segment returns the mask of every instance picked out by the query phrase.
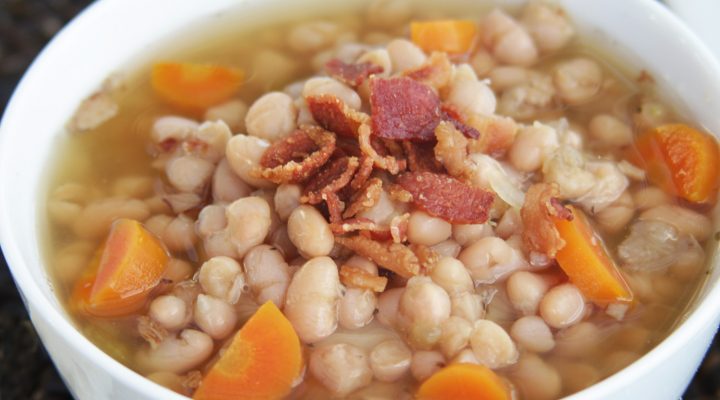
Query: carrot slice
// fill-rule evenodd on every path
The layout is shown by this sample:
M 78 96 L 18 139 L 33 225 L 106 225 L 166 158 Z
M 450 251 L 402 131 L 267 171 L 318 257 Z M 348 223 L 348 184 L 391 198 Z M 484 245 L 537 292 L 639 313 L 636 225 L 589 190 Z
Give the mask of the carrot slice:
M 426 52 L 437 51 L 451 53 L 467 53 L 471 48 L 477 34 L 477 27 L 474 22 L 465 20 L 437 20 L 433 21 L 411 22 L 411 37 L 412 41 Z
M 144 228 L 140 222 L 128 219 L 118 219 L 113 224 L 109 235 L 104 244 L 97 251 L 87 270 L 76 283 L 71 300 L 77 309 L 96 316 L 105 317 L 113 317 L 131 314 L 141 309 L 145 304 L 150 293 L 159 283 L 164 273 L 169 257 L 161 242 L 151 233 Z
M 416 395 L 418 400 L 440 400 L 453 399 L 476 400 L 509 400 L 511 397 L 509 389 L 505 382 L 490 369 L 481 365 L 460 363 L 448 366 L 435 373 L 421 385 Z
M 601 306 L 616 302 L 627 303 L 632 301 L 633 295 L 613 260 L 604 247 L 601 239 L 594 231 L 583 212 L 571 206 L 567 206 L 574 216 L 570 221 L 560 218 L 554 218 L 555 227 L 566 244 L 556 253 L 556 259 L 560 267 L 567 275 L 572 283 L 576 285 L 587 299 Z
M 197 400 L 209 400 L 278 399 L 287 395 L 300 375 L 303 367 L 301 342 L 291 324 L 273 302 L 268 301 L 258 309 L 235 336 L 230 344 L 204 378 L 193 396 Z
M 716 201 L 718 189 L 720 185 L 720 151 L 716 139 L 710 135 L 683 124 L 669 124 L 659 126 L 639 136 L 629 156 L 630 161 L 645 169 L 649 180 L 667 192 L 695 204 L 713 205 Z
M 161 62 L 153 65 L 152 72 L 152 87 L 159 96 L 172 105 L 185 108 L 206 108 L 231 98 L 239 90 L 244 78 L 244 71 L 231 67 L 207 64 L 180 63 L 170 62 Z

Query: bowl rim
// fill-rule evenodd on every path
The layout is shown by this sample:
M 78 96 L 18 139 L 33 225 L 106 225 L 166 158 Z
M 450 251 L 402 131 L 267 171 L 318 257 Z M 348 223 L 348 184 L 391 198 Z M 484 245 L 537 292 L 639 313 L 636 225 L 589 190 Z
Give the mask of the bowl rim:
M 9 268 L 27 310 L 48 323 L 65 343 L 91 363 L 100 368 L 115 379 L 141 393 L 155 397 L 180 400 L 187 398 L 149 380 L 108 355 L 82 334 L 69 319 L 52 305 L 41 286 L 29 273 L 28 264 L 13 233 L 14 228 L 6 224 L 0 224 L 0 244 Z M 687 344 L 700 328 L 715 323 L 720 315 L 720 276 L 713 281 L 707 280 L 704 284 L 712 287 L 700 302 L 696 303 L 685 319 L 661 342 L 630 365 L 597 383 L 565 398 L 570 399 L 589 398 L 603 398 L 616 389 L 642 377 L 655 365 L 660 364 Z M 125 5 L 123 0 L 103 0 L 92 3 L 67 24 L 62 29 L 39 53 L 18 83 L 8 103 L 0 125 L 0 150 L 5 148 L 4 144 L 14 127 L 10 125 L 8 116 L 16 113 L 18 98 L 25 96 L 25 89 L 34 78 L 36 70 L 47 63 L 48 51 L 72 31 L 83 30 L 93 20 L 106 14 L 108 10 Z M 654 13 L 662 24 L 667 24 L 671 30 L 684 36 L 703 62 L 711 65 L 720 74 L 720 63 L 703 43 L 680 19 L 664 6 L 655 0 L 635 0 L 643 7 Z M 3 204 L 0 209 L 0 220 L 6 219 L 11 211 Z M 5 162 L 1 150 L 0 155 L 0 165 Z M 0 193 L 7 189 L 0 186 Z M 0 180 L 5 180 L 3 171 Z

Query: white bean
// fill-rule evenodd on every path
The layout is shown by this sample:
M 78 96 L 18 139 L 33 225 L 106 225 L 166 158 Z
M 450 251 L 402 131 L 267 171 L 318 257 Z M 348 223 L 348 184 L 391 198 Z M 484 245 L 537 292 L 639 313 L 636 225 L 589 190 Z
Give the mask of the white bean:
M 307 262 L 295 273 L 288 288 L 284 312 L 294 327 L 302 341 L 306 343 L 314 343 L 328 336 L 334 332 L 337 326 L 338 312 L 338 304 L 340 297 L 340 285 L 337 265 L 330 257 L 316 257 Z
M 239 134 L 230 139 L 226 147 L 226 158 L 232 169 L 244 182 L 255 187 L 274 187 L 273 183 L 263 178 L 257 176 L 255 173 L 259 166 L 260 160 L 264 152 L 270 145 L 268 141 L 256 137 Z
M 268 91 L 274 89 L 279 84 L 286 82 L 296 76 L 299 66 L 297 58 L 285 53 L 268 48 L 261 48 L 255 54 L 252 60 L 252 68 L 254 84 L 259 86 L 264 91 Z
M 599 65 L 593 60 L 586 58 L 575 58 L 561 63 L 556 66 L 553 78 L 554 83 L 560 97 L 565 103 L 572 105 L 582 104 L 588 101 L 598 94 L 602 88 L 603 78 L 603 74 Z
M 236 246 L 238 254 L 241 258 L 251 248 L 263 242 L 269 231 L 271 224 L 271 209 L 267 202 L 262 198 L 253 196 L 237 200 L 228 206 L 226 210 L 226 216 L 228 223 L 228 228 L 233 242 Z
M 340 32 L 340 28 L 334 23 L 320 20 L 300 24 L 291 29 L 287 36 L 287 45 L 294 51 L 302 53 L 318 52 L 317 51 L 330 46 L 334 42 L 336 37 Z
M 296 126 L 297 111 L 293 103 L 293 99 L 285 93 L 279 92 L 270 92 L 257 99 L 250 107 L 245 118 L 245 124 L 248 134 L 271 142 L 281 139 L 293 132 Z
M 451 363 L 460 363 L 480 365 L 479 361 L 476 357 L 473 351 L 469 348 L 465 348 L 458 353 L 452 360 Z
M 334 244 L 334 237 L 328 223 L 319 211 L 313 207 L 308 205 L 301 205 L 293 210 L 288 219 L 287 226 L 289 238 L 303 256 L 309 258 L 323 256 L 330 254 Z
M 392 28 L 400 26 L 411 16 L 413 7 L 413 2 L 409 0 L 372 0 L 368 6 L 366 19 L 368 23 L 379 27 Z
M 314 350 L 310 356 L 309 369 L 313 376 L 324 386 L 338 396 L 343 397 L 360 388 L 368 385 L 372 381 L 373 375 L 366 352 L 351 344 L 340 343 L 322 346 Z
M 212 180 L 212 193 L 213 199 L 217 202 L 226 202 L 228 203 L 249 195 L 252 190 L 250 186 L 237 175 L 230 166 L 227 159 L 222 159 L 215 169 Z
M 114 182 L 112 191 L 114 195 L 142 199 L 152 195 L 153 191 L 153 178 L 149 176 L 135 175 L 130 175 L 119 178 Z
M 97 238 L 104 235 L 108 232 L 113 221 L 120 218 L 126 218 L 143 221 L 150 216 L 150 212 L 147 206 L 143 201 L 135 199 L 111 198 L 107 198 L 89 204 L 85 207 L 73 226 L 74 233 L 82 238 Z
M 405 288 L 395 288 L 386 290 L 379 295 L 377 308 L 378 308 L 377 320 L 381 323 L 389 327 L 395 327 L 397 322 L 400 300 L 404 292 Z
M 539 357 L 531 353 L 526 353 L 518 362 L 516 366 L 513 368 L 512 375 L 517 383 L 524 398 L 531 400 L 549 400 L 559 398 L 562 388 L 562 381 L 560 376 L 554 368 L 546 363 Z
M 137 354 L 136 361 L 139 369 L 148 372 L 154 372 L 163 371 L 177 373 L 183 373 L 197 367 L 205 361 L 212 354 L 213 348 L 213 342 L 212 338 L 203 332 L 191 329 L 185 329 L 177 337 L 170 336 L 163 340 L 159 345 L 154 348 L 147 348 L 143 349 Z
M 154 122 L 151 131 L 151 138 L 154 143 L 158 144 L 169 143 L 167 142 L 180 143 L 192 135 L 196 131 L 199 126 L 197 122 L 189 119 L 177 116 L 166 116 L 158 118 Z
M 465 319 L 456 316 L 452 316 L 442 323 L 442 332 L 439 343 L 440 349 L 446 358 L 450 359 L 454 357 L 462 350 L 468 346 L 471 333 L 473 329 L 473 325 Z
M 382 77 L 388 77 L 392 71 L 392 63 L 389 52 L 385 49 L 375 49 L 368 51 L 363 54 L 357 59 L 357 63 L 361 63 L 368 62 L 378 66 L 384 70 L 382 72 L 375 75 Z
M 258 304 L 262 304 L 269 300 L 274 302 L 279 308 L 283 307 L 288 286 L 290 282 L 290 274 L 288 265 L 279 251 L 268 245 L 259 245 L 251 249 L 245 256 L 243 262 L 248 286 L 255 297 Z
M 347 329 L 357 329 L 367 325 L 373 318 L 377 303 L 377 299 L 374 292 L 368 290 L 353 288 L 348 288 L 339 303 L 339 312 L 338 317 L 340 326 Z
M 234 330 L 237 320 L 237 316 L 233 307 L 223 300 L 207 295 L 202 294 L 197 297 L 194 310 L 194 321 L 202 330 L 215 339 L 223 339 L 230 335 Z
M 227 124 L 230 129 L 234 132 L 239 132 L 244 130 L 244 120 L 248 110 L 248 106 L 241 100 L 237 99 L 233 99 L 207 109 L 204 115 L 204 119 L 208 121 L 222 121 Z
M 563 390 L 569 393 L 575 393 L 592 385 L 599 381 L 602 377 L 597 369 L 591 365 L 585 363 L 554 360 L 553 364 L 562 377 L 562 382 Z
M 286 225 L 283 225 L 274 230 L 270 237 L 269 243 L 279 251 L 285 259 L 293 259 L 299 255 L 297 249 L 291 241 L 288 234 Z
M 415 348 L 424 349 L 430 349 L 440 338 L 442 322 L 449 318 L 451 310 L 450 298 L 443 288 L 432 282 L 429 277 L 416 276 L 409 279 L 403 294 L 400 299 L 398 321 L 408 338 L 409 343 Z
M 492 50 L 493 56 L 499 61 L 504 64 L 527 66 L 532 64 L 538 59 L 538 52 L 533 41 L 528 32 L 523 29 L 514 19 L 499 9 L 495 9 L 488 14 L 483 22 L 483 28 L 484 41 Z
M 501 218 L 496 227 L 495 231 L 498 236 L 504 239 L 507 239 L 512 236 L 516 234 L 521 234 L 523 227 L 522 220 L 518 209 L 512 208 L 506 211 Z
M 182 328 L 187 324 L 189 315 L 187 311 L 186 303 L 178 297 L 171 295 L 165 295 L 155 298 L 150 304 L 148 314 L 152 319 L 168 330 L 173 331 Z
M 633 195 L 633 202 L 638 210 L 643 211 L 653 208 L 657 206 L 669 204 L 671 200 L 670 196 L 660 189 L 656 187 L 651 186 L 637 190 Z
M 516 362 L 518 358 L 518 351 L 509 334 L 495 322 L 487 320 L 479 320 L 474 323 L 472 331 L 470 335 L 470 343 L 473 351 L 476 357 L 481 364 L 493 369 L 501 368 L 512 364 Z
M 487 51 L 481 48 L 477 50 L 471 58 L 469 62 L 477 76 L 482 77 L 486 77 L 495 66 L 496 62 L 492 55 Z
M 548 125 L 541 124 L 536 122 L 531 126 L 526 126 L 519 131 L 508 153 L 510 163 L 517 169 L 524 172 L 531 172 L 540 168 L 546 159 L 548 159 L 559 146 L 557 131 Z
M 166 172 L 169 182 L 176 188 L 182 192 L 193 192 L 200 191 L 210 178 L 214 170 L 214 165 L 209 161 L 193 156 L 183 156 L 172 158 L 166 165 Z
M 166 227 L 162 237 L 163 242 L 172 252 L 180 252 L 187 251 L 193 248 L 197 240 L 194 225 L 194 221 L 183 213 L 172 220 Z
M 419 382 L 423 382 L 446 365 L 446 360 L 440 352 L 436 351 L 416 351 L 413 355 L 410 368 L 412 376 Z
M 233 242 L 230 234 L 227 229 L 223 229 L 223 230 L 211 233 L 211 234 L 203 239 L 203 248 L 205 251 L 207 257 L 225 256 L 230 257 L 238 257 L 237 249 Z
M 168 262 L 163 278 L 171 281 L 175 283 L 183 281 L 192 277 L 192 276 L 195 271 L 193 266 L 188 262 L 184 260 L 176 258 L 171 258 Z
M 595 216 L 595 220 L 600 227 L 606 232 L 613 233 L 619 232 L 626 228 L 634 216 L 635 212 L 635 206 L 631 195 L 626 190 L 620 197 L 609 205 L 598 212 Z
M 205 207 L 200 211 L 196 224 L 196 230 L 199 236 L 206 237 L 213 233 L 221 230 L 225 228 L 227 224 L 224 207 L 219 205 L 212 204 Z
M 585 168 L 585 159 L 581 152 L 577 149 L 568 145 L 561 145 L 553 154 L 544 161 L 542 168 L 544 181 L 556 184 L 560 192 L 561 199 L 574 199 L 584 195 L 591 191 L 596 182 L 595 176 Z
M 393 66 L 393 73 L 402 72 L 414 68 L 420 67 L 425 62 L 427 57 L 420 48 L 410 41 L 405 39 L 393 39 L 386 47 L 388 52 Z
M 656 220 L 664 222 L 674 226 L 678 229 L 679 233 L 684 234 L 692 235 L 698 242 L 702 242 L 708 238 L 712 232 L 712 224 L 708 217 L 689 209 L 675 205 L 660 205 L 647 210 L 642 213 L 639 218 L 642 220 Z
M 507 293 L 510 301 L 514 308 L 525 315 L 531 315 L 536 314 L 542 299 L 551 285 L 543 278 L 535 273 L 524 271 L 519 271 L 512 274 L 507 281 Z
M 275 192 L 274 199 L 274 208 L 278 215 L 282 221 L 287 221 L 290 215 L 300 204 L 300 199 L 302 190 L 300 185 L 285 183 L 278 186 Z
M 209 294 L 230 304 L 235 304 L 241 296 L 245 283 L 245 277 L 241 267 L 234 259 L 227 257 L 220 256 L 211 258 L 202 265 L 198 274 L 198 280 L 202 287 L 205 293 Z
M 519 251 L 511 247 L 508 243 L 497 237 L 492 236 L 480 239 L 462 251 L 458 257 L 468 270 L 475 283 L 493 283 L 504 278 L 516 270 L 526 268 L 528 264 L 524 259 Z
M 550 4 L 538 2 L 531 2 L 524 7 L 521 18 L 521 22 L 533 38 L 536 45 L 542 53 L 547 53 L 559 50 L 567 44 L 574 34 L 574 28 L 564 12 L 556 6 Z
M 603 338 L 603 334 L 598 327 L 594 323 L 584 321 L 562 330 L 557 333 L 555 338 L 556 342 L 554 353 L 567 357 L 584 357 L 596 350 L 598 345 Z
M 359 95 L 350 87 L 332 78 L 324 77 L 316 77 L 308 80 L 306 82 L 302 93 L 304 97 L 314 96 L 327 94 L 335 96 L 342 101 L 349 107 L 356 110 L 360 109 L 362 105 L 362 101 Z
M 551 350 L 555 345 L 553 335 L 548 325 L 544 322 L 542 318 L 535 316 L 525 316 L 515 321 L 510 330 L 511 337 L 522 347 L 530 351 L 538 353 L 543 353 Z
M 376 264 L 372 261 L 366 258 L 356 255 L 354 255 L 347 260 L 346 260 L 344 264 L 350 266 L 358 268 L 363 270 L 373 275 L 378 275 L 378 268 Z
M 552 287 L 545 295 L 540 303 L 539 308 L 540 315 L 551 327 L 559 329 L 567 327 L 578 322 L 584 317 L 585 311 L 585 301 L 579 289 L 574 285 L 567 283 Z
M 464 292 L 457 293 L 451 296 L 451 315 L 453 316 L 460 317 L 472 322 L 481 318 L 485 315 L 485 308 L 482 296 L 478 294 L 466 291 Z
M 435 265 L 431 271 L 430 275 L 433 281 L 444 289 L 451 296 L 457 293 L 468 291 L 472 291 L 474 287 L 471 277 L 464 265 L 458 259 L 447 257 L 442 257 Z
M 407 233 L 409 242 L 415 244 L 430 246 L 437 244 L 449 238 L 452 233 L 452 225 L 443 219 L 431 216 L 423 211 L 415 211 L 410 214 L 408 224 Z
M 606 114 L 598 114 L 590 120 L 588 128 L 591 135 L 605 145 L 609 146 L 618 147 L 625 146 L 631 144 L 633 140 L 633 134 L 630 127 L 612 115 Z
M 232 136 L 232 132 L 226 123 L 222 121 L 205 121 L 198 129 L 195 133 L 192 139 L 195 143 L 184 143 L 183 149 L 189 153 L 211 162 L 216 163 L 222 159 L 225 153 L 226 144 Z
M 484 237 L 493 236 L 493 229 L 491 225 L 487 223 L 483 224 L 455 224 L 452 228 L 452 235 L 454 240 L 462 246 L 467 246 Z
M 586 169 L 594 175 L 594 184 L 590 191 L 581 196 L 576 199 L 588 212 L 598 212 L 605 208 L 618 199 L 625 191 L 629 185 L 629 180 L 619 169 L 616 163 L 611 161 L 593 161 L 586 163 Z
M 370 366 L 376 379 L 385 382 L 393 382 L 398 380 L 404 376 L 410 368 L 412 357 L 412 352 L 401 340 L 387 340 L 376 345 L 372 350 L 369 357 L 370 362 Z
M 474 79 L 465 79 L 456 77 L 450 85 L 450 91 L 447 97 L 447 101 L 456 106 L 460 111 L 466 115 L 480 114 L 485 115 L 492 115 L 495 111 L 497 103 L 494 93 L 485 82 Z
M 451 239 L 449 239 L 444 241 L 430 247 L 434 251 L 441 257 L 449 257 L 456 258 L 459 254 L 462 249 L 462 245 Z

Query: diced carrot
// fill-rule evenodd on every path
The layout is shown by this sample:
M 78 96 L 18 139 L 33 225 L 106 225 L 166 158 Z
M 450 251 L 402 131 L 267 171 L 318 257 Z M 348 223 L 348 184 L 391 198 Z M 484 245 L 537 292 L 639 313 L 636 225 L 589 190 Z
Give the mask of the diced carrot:
M 140 222 L 128 219 L 118 219 L 113 223 L 109 236 L 96 253 L 87 269 L 76 283 L 70 302 L 79 310 L 95 316 L 108 317 L 127 315 L 137 311 L 145 305 L 149 294 L 159 283 L 164 273 L 169 257 L 161 242 L 151 233 L 144 228 Z
M 474 42 L 477 32 L 477 27 L 474 22 L 465 20 L 437 20 L 431 21 L 411 22 L 411 38 L 413 42 L 426 52 L 436 51 L 459 54 L 468 52 L 471 48 Z
M 611 303 L 628 303 L 633 301 L 633 295 L 615 263 L 604 247 L 602 240 L 594 231 L 583 212 L 571 206 L 567 206 L 574 218 L 570 221 L 560 218 L 555 218 L 555 227 L 566 244 L 556 253 L 556 259 L 559 265 L 573 284 L 577 286 L 587 299 L 601 306 L 607 305 Z
M 208 400 L 279 399 L 289 394 L 294 384 L 301 374 L 303 366 L 302 349 L 298 336 L 290 323 L 273 302 L 268 301 L 258 309 L 235 336 L 220 358 L 212 367 L 203 379 L 193 398 L 197 400 Z
M 459 363 L 448 366 L 435 373 L 421 385 L 416 395 L 418 400 L 441 400 L 452 399 L 475 400 L 507 400 L 511 399 L 510 391 L 507 384 L 489 368 L 481 365 Z
M 239 89 L 244 79 L 244 72 L 236 68 L 217 65 L 167 62 L 153 64 L 152 73 L 152 85 L 156 93 L 167 102 L 178 107 L 197 109 L 206 108 L 231 98 Z
M 649 180 L 670 194 L 677 196 L 692 203 L 702 205 L 711 205 L 716 202 L 718 189 L 720 185 L 720 151 L 716 139 L 710 135 L 683 124 L 665 124 L 650 130 L 638 137 L 629 156 L 630 161 L 645 169 Z

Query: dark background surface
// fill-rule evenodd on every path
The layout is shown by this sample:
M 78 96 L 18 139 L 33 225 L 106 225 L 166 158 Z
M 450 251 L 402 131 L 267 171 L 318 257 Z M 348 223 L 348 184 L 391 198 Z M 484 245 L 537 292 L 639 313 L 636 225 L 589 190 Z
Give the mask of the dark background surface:
M 56 400 L 67 400 L 71 398 L 45 351 L 32 326 L 18 294 L 1 253 L 0 254 L 0 400 L 37 400 L 41 399 Z M 50 38 L 68 21 L 91 2 L 87 0 L 0 0 L 0 115 L 4 110 L 5 106 L 17 82 L 33 59 Z M 698 373 L 685 394 L 684 399 L 720 399 L 720 339 L 716 338 Z

